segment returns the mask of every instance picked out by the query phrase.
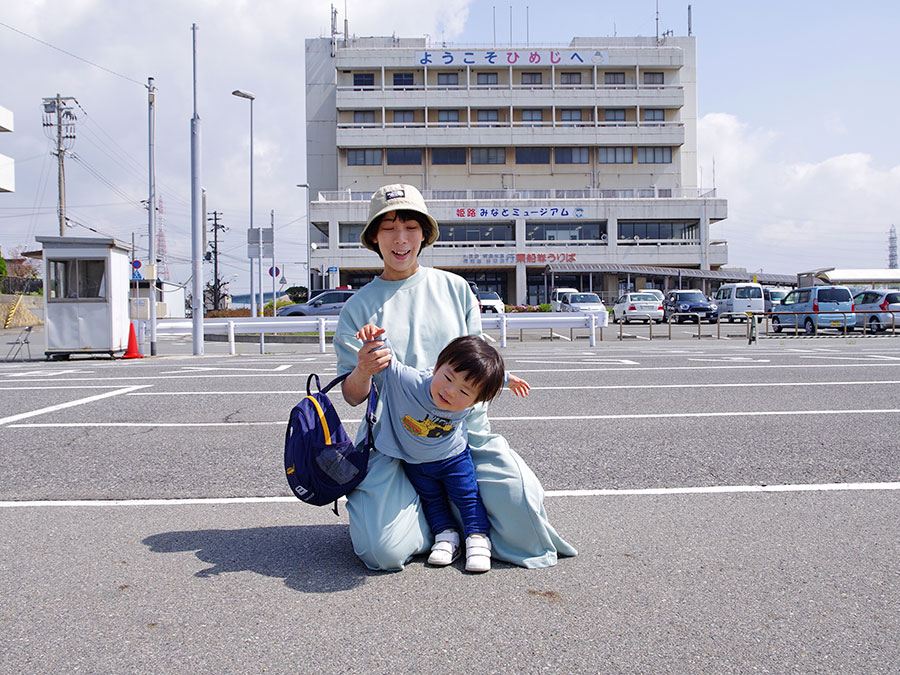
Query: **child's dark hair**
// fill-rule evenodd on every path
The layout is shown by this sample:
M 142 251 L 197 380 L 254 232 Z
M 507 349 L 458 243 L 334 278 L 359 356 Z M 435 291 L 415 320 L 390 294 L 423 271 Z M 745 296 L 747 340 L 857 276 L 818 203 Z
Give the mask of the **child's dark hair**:
M 464 375 L 465 379 L 477 383 L 478 392 L 475 402 L 492 401 L 503 388 L 505 380 L 505 367 L 501 356 L 495 348 L 485 342 L 480 336 L 468 335 L 453 339 L 439 354 L 435 367 L 435 371 L 445 364 Z

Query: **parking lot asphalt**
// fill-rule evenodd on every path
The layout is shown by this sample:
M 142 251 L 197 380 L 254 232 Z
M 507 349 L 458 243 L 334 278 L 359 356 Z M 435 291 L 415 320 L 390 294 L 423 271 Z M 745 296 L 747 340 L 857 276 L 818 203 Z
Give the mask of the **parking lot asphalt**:
M 580 552 L 549 569 L 525 570 L 497 562 L 486 576 L 465 575 L 461 564 L 434 570 L 417 557 L 400 573 L 370 573 L 352 554 L 346 518 L 292 499 L 280 470 L 284 425 L 310 374 L 335 375 L 334 351 L 309 344 L 240 345 L 241 355 L 227 356 L 227 343 L 206 343 L 206 356 L 190 356 L 190 340 L 166 338 L 155 359 L 0 362 L 0 631 L 2 672 L 161 672 L 288 672 L 303 667 L 323 672 L 895 672 L 900 664 L 900 510 L 896 426 L 900 410 L 900 342 L 891 337 L 742 340 L 606 340 L 591 349 L 584 340 L 527 338 L 502 350 L 508 368 L 531 383 L 533 393 L 523 401 L 505 393 L 491 406 L 491 422 L 543 481 L 550 521 Z M 358 423 L 359 412 L 334 399 L 351 429 Z

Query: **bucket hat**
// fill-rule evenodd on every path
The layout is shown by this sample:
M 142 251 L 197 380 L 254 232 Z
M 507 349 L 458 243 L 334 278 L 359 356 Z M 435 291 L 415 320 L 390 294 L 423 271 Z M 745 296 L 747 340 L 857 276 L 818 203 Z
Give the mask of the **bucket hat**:
M 377 252 L 370 240 L 370 235 L 374 235 L 373 223 L 378 223 L 382 215 L 391 211 L 402 210 L 414 211 L 423 215 L 430 224 L 430 228 L 423 228 L 424 241 L 422 247 L 432 245 L 437 240 L 439 233 L 438 224 L 428 212 L 424 199 L 418 189 L 413 186 L 404 184 L 394 184 L 381 187 L 374 194 L 371 200 L 368 221 L 360 236 L 360 241 L 365 247 Z

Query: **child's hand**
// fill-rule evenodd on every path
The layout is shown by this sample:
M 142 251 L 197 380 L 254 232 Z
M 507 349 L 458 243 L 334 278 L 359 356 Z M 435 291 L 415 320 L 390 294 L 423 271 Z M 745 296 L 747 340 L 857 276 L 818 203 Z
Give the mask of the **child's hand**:
M 510 374 L 509 377 L 509 382 L 507 386 L 516 396 L 523 397 L 528 396 L 530 389 L 530 385 L 524 380 L 514 375 Z
M 385 332 L 385 328 L 380 328 L 371 323 L 363 326 L 356 334 L 356 338 L 364 342 L 368 342 L 374 340 L 379 336 Z

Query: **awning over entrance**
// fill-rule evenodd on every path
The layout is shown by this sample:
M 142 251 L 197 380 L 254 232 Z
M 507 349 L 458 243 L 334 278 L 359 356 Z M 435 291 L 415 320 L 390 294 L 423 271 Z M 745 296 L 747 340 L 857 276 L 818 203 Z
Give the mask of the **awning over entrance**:
M 717 280 L 723 282 L 753 282 L 753 274 L 742 270 L 731 270 L 727 269 L 713 270 L 703 270 L 686 268 L 606 263 L 591 264 L 579 263 L 553 263 L 545 266 L 545 273 L 549 274 L 598 273 L 619 273 L 655 277 L 678 277 L 710 280 Z M 797 280 L 796 275 L 788 275 L 756 273 L 758 283 L 765 285 L 776 285 L 797 286 Z
M 885 284 L 900 283 L 900 269 L 881 268 L 871 269 L 838 269 L 830 268 L 804 273 L 800 276 L 812 275 L 816 279 L 827 284 L 858 285 Z

